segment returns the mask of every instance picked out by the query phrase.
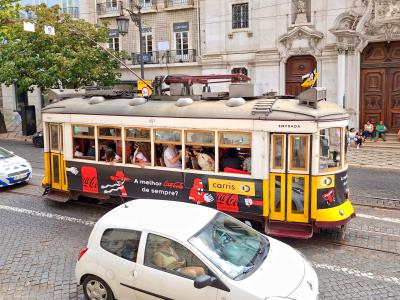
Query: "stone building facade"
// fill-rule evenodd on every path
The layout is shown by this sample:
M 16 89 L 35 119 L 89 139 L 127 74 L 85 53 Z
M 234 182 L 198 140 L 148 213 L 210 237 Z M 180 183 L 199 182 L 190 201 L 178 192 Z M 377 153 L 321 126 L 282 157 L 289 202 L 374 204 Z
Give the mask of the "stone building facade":
M 202 57 L 203 74 L 245 71 L 254 81 L 256 95 L 273 90 L 281 94 L 298 94 L 301 90 L 301 76 L 316 68 L 319 74 L 317 85 L 327 87 L 329 101 L 334 101 L 347 109 L 351 116 L 351 125 L 357 128 L 361 126 L 368 120 L 375 122 L 383 120 L 392 131 L 399 130 L 400 124 L 400 0 L 294 0 L 290 1 L 268 0 L 205 0 L 202 4 L 202 29 L 204 33 Z
M 139 0 L 138 2 L 141 6 L 144 48 L 144 54 L 143 58 L 145 71 L 145 79 L 152 80 L 155 76 L 171 74 L 201 74 L 201 69 L 199 63 L 200 50 L 199 43 L 199 0 Z M 119 34 L 116 20 L 123 12 L 125 16 L 129 16 L 125 9 L 130 9 L 134 12 L 138 12 L 135 7 L 131 7 L 132 1 L 128 0 L 119 1 L 99 0 L 97 4 L 97 16 L 98 22 L 108 22 L 110 29 L 110 35 L 109 48 L 126 51 L 130 58 L 126 61 L 129 67 L 138 74 L 140 74 L 140 55 L 139 30 L 131 20 L 128 33 L 123 36 Z M 134 75 L 121 67 L 122 80 L 129 81 L 136 81 Z

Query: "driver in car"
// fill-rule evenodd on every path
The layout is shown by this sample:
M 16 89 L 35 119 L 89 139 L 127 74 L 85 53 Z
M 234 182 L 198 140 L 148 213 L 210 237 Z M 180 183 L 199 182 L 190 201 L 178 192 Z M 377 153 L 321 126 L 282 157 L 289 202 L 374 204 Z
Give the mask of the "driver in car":
M 154 253 L 153 260 L 154 264 L 161 268 L 171 270 L 177 271 L 184 274 L 194 278 L 201 275 L 205 275 L 205 272 L 203 268 L 198 266 L 188 266 L 184 267 L 186 261 L 178 256 L 175 250 L 172 245 L 172 241 L 168 239 L 164 238 L 159 238 L 157 245 L 156 251 Z

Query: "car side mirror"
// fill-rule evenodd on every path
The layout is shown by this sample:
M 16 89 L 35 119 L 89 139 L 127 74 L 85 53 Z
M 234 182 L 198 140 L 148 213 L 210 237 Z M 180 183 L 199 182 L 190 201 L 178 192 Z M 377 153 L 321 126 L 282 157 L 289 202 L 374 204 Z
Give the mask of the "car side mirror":
M 216 279 L 215 277 L 212 277 L 208 275 L 201 275 L 196 277 L 194 283 L 194 287 L 198 289 L 201 289 L 212 284 Z

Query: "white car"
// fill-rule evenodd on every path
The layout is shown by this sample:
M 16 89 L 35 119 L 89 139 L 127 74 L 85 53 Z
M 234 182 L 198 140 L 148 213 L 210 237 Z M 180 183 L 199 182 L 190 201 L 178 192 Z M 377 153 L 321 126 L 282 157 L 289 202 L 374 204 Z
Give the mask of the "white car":
M 0 187 L 5 187 L 13 185 L 19 183 L 23 182 L 28 181 L 32 178 L 32 168 L 29 162 L 24 159 L 1 147 L 0 148 Z
M 196 300 L 263 300 L 296 299 L 313 300 L 318 298 L 318 278 L 310 264 L 298 251 L 283 243 L 262 234 L 234 218 L 211 208 L 187 203 L 156 200 L 133 200 L 110 211 L 97 222 L 89 238 L 87 247 L 80 253 L 76 268 L 77 283 L 83 286 L 86 299 L 148 300 L 153 299 Z

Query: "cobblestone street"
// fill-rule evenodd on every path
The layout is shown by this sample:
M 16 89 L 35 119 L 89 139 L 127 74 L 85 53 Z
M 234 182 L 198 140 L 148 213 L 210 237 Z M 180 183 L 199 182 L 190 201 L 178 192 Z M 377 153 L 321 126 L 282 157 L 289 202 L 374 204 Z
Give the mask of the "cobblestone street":
M 29 299 L 83 299 L 83 291 L 75 285 L 74 268 L 79 252 L 84 248 L 93 225 L 102 215 L 114 207 L 110 204 L 96 204 L 88 201 L 70 202 L 62 204 L 41 200 L 40 176 L 43 172 L 41 149 L 33 148 L 29 143 L 0 141 L 1 145 L 32 161 L 36 177 L 28 184 L 2 190 L 0 200 L 0 294 L 0 300 Z M 400 214 L 398 209 L 379 208 L 373 207 L 380 201 L 377 197 L 398 198 L 398 188 L 396 182 L 400 172 L 396 170 L 373 170 L 375 176 L 371 177 L 371 169 L 352 168 L 349 173 L 350 186 L 354 195 L 358 194 L 356 210 L 358 217 L 352 220 L 347 229 L 345 241 L 338 241 L 336 232 L 324 232 L 315 235 L 313 239 L 304 241 L 281 239 L 285 242 L 302 251 L 315 267 L 320 281 L 320 299 L 399 299 L 400 291 Z M 360 193 L 371 197 L 369 201 L 363 204 Z

